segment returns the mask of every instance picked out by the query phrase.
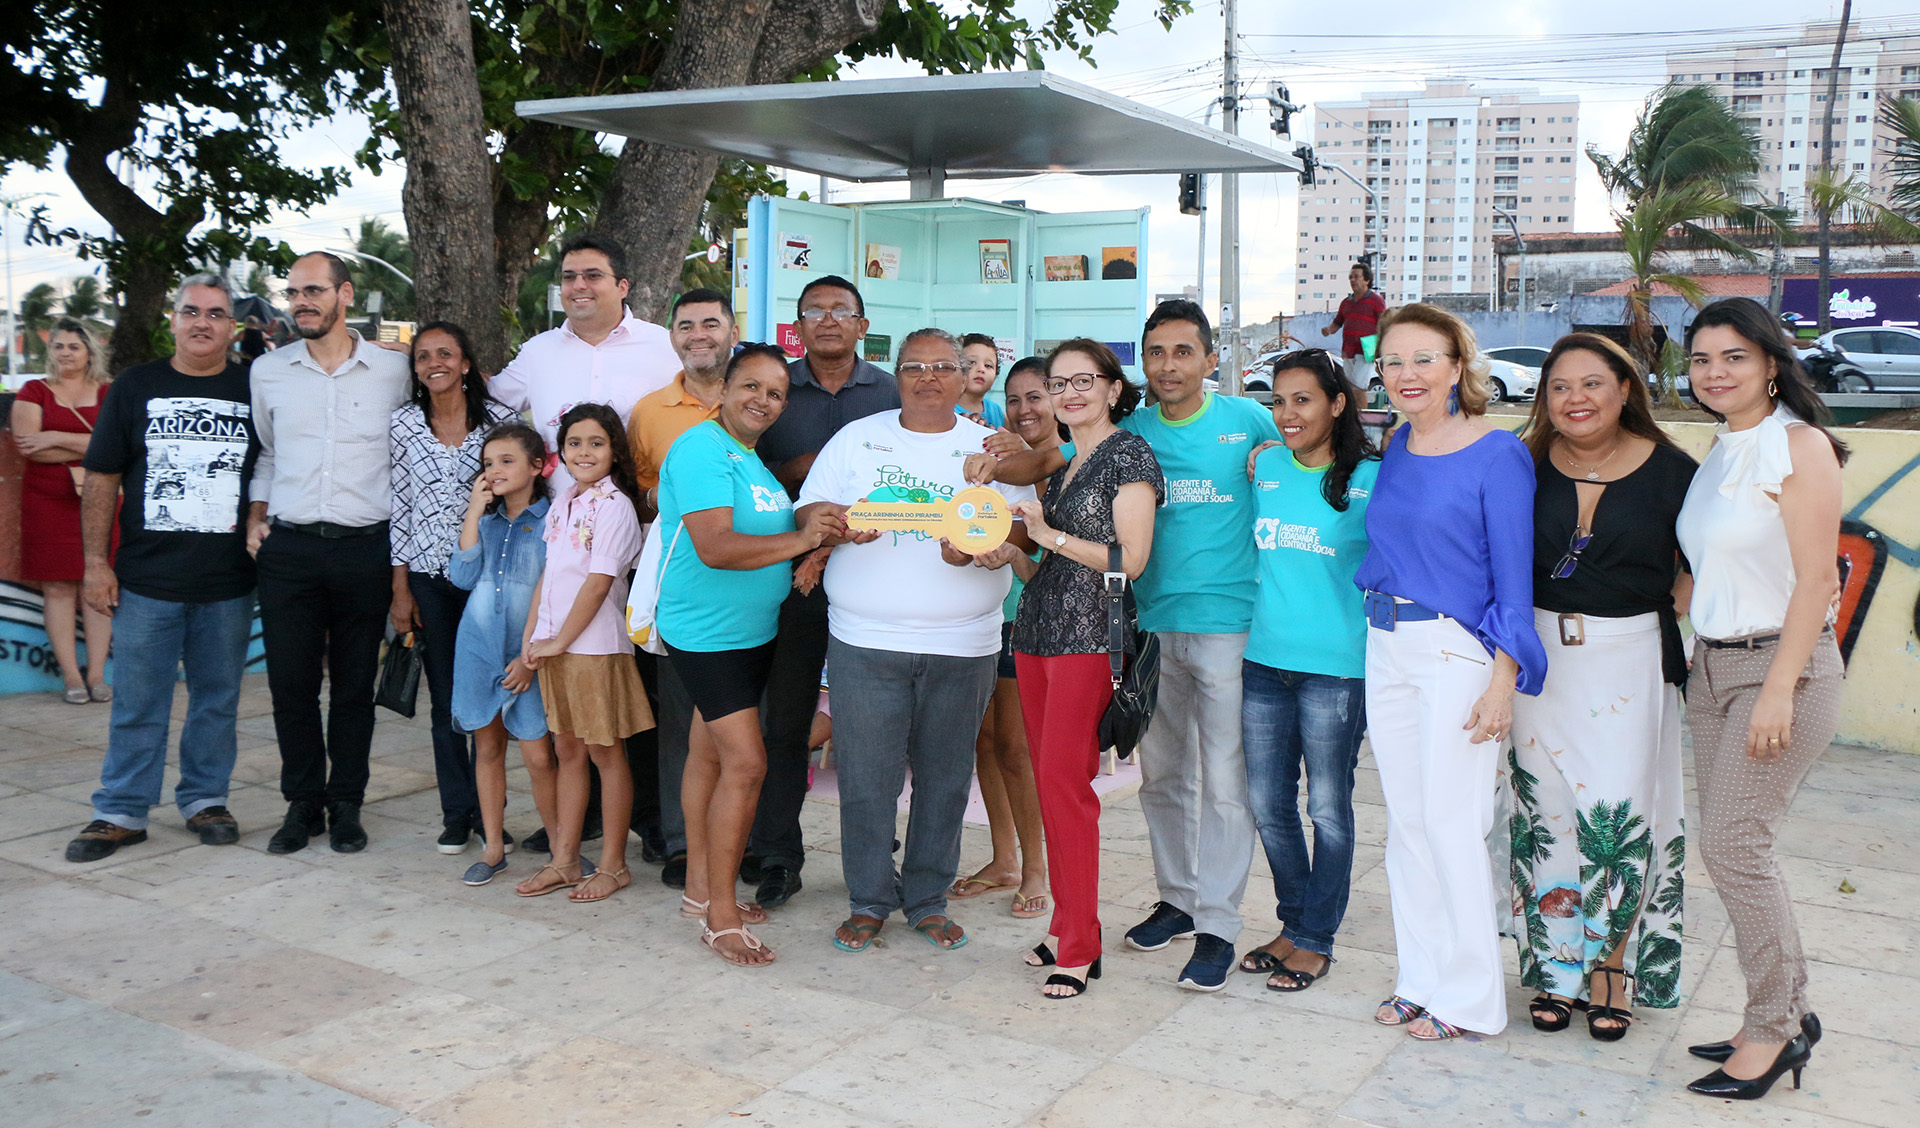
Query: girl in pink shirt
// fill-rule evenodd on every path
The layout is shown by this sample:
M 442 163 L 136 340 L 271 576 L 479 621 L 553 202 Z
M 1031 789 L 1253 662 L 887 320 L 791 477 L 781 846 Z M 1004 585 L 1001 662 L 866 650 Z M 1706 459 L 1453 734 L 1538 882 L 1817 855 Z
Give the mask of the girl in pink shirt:
M 516 889 L 521 896 L 538 896 L 572 886 L 571 899 L 577 902 L 599 901 L 631 883 L 625 855 L 634 786 L 623 746 L 624 738 L 654 726 L 623 623 L 627 594 L 626 576 L 639 555 L 642 537 L 635 504 L 635 470 L 622 424 L 611 408 L 591 402 L 575 406 L 562 415 L 557 435 L 557 449 L 574 481 L 553 503 L 547 517 L 545 566 L 526 625 L 523 649 L 526 666 L 537 669 L 558 764 L 556 818 L 547 827 L 553 860 Z M 604 836 L 599 870 L 582 879 L 579 850 L 590 786 L 589 759 L 601 775 Z

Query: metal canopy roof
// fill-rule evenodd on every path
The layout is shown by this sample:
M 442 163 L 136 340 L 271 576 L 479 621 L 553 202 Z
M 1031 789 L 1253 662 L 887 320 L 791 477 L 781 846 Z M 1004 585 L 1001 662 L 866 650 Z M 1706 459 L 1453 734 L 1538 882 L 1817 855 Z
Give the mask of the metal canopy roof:
M 1052 172 L 1115 174 L 1202 172 L 1295 172 L 1300 163 L 1290 155 L 1042 71 L 767 85 L 524 101 L 515 107 L 523 117 L 747 159 L 851 181 L 911 180 L 916 198 L 937 195 L 945 178 L 998 178 Z

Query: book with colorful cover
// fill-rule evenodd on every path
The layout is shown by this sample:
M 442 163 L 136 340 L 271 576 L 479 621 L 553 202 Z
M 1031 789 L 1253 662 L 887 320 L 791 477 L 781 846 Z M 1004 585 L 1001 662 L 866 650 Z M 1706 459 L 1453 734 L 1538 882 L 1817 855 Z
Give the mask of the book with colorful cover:
M 1118 279 L 1133 279 L 1138 277 L 1137 246 L 1115 246 L 1102 248 L 1102 268 L 1100 277 L 1107 280 Z
M 862 359 L 870 363 L 885 365 L 891 363 L 892 347 L 892 336 L 887 334 L 870 334 L 863 338 L 862 347 Z
M 1088 279 L 1088 258 L 1084 255 L 1049 255 L 1044 258 L 1045 281 L 1083 281 Z
M 894 246 L 868 242 L 865 246 L 864 264 L 864 277 L 879 279 L 898 279 L 901 260 L 901 248 Z
M 810 239 L 804 235 L 782 232 L 779 238 L 779 253 L 781 266 L 785 268 L 806 270 L 811 268 L 811 248 Z
M 981 279 L 982 283 L 1011 284 L 1014 280 L 1011 264 L 1011 242 L 1006 239 L 980 239 Z

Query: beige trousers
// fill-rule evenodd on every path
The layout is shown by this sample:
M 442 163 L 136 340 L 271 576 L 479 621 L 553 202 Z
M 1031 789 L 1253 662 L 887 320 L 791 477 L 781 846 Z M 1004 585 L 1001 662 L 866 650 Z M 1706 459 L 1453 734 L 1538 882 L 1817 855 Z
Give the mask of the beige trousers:
M 1688 685 L 1687 716 L 1692 733 L 1701 824 L 1697 839 L 1701 857 L 1735 928 L 1738 957 L 1747 986 L 1744 1033 L 1751 1041 L 1784 1042 L 1799 1032 L 1798 1021 L 1808 1010 L 1806 964 L 1783 875 L 1773 855 L 1774 834 L 1812 764 L 1827 749 L 1837 729 L 1845 673 L 1836 645 L 1830 633 L 1821 637 L 1795 689 L 1791 744 L 1780 758 L 1767 762 L 1748 757 L 1746 747 L 1751 713 L 1776 652 L 1778 643 L 1765 643 L 1753 649 L 1696 647 Z

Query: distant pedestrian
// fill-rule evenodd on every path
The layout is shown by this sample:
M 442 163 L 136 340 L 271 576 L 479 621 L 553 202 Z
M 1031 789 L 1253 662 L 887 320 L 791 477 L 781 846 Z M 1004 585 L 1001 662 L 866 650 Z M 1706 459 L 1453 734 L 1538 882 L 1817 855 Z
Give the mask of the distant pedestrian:
M 1374 378 L 1370 358 L 1366 356 L 1364 338 L 1378 336 L 1378 324 L 1385 311 L 1385 298 L 1372 288 L 1374 279 L 1373 268 L 1366 262 L 1356 262 L 1349 271 L 1349 281 L 1352 293 L 1341 301 L 1334 319 L 1320 331 L 1322 336 L 1331 335 L 1337 328 L 1343 332 L 1341 353 L 1347 381 L 1364 392 Z

